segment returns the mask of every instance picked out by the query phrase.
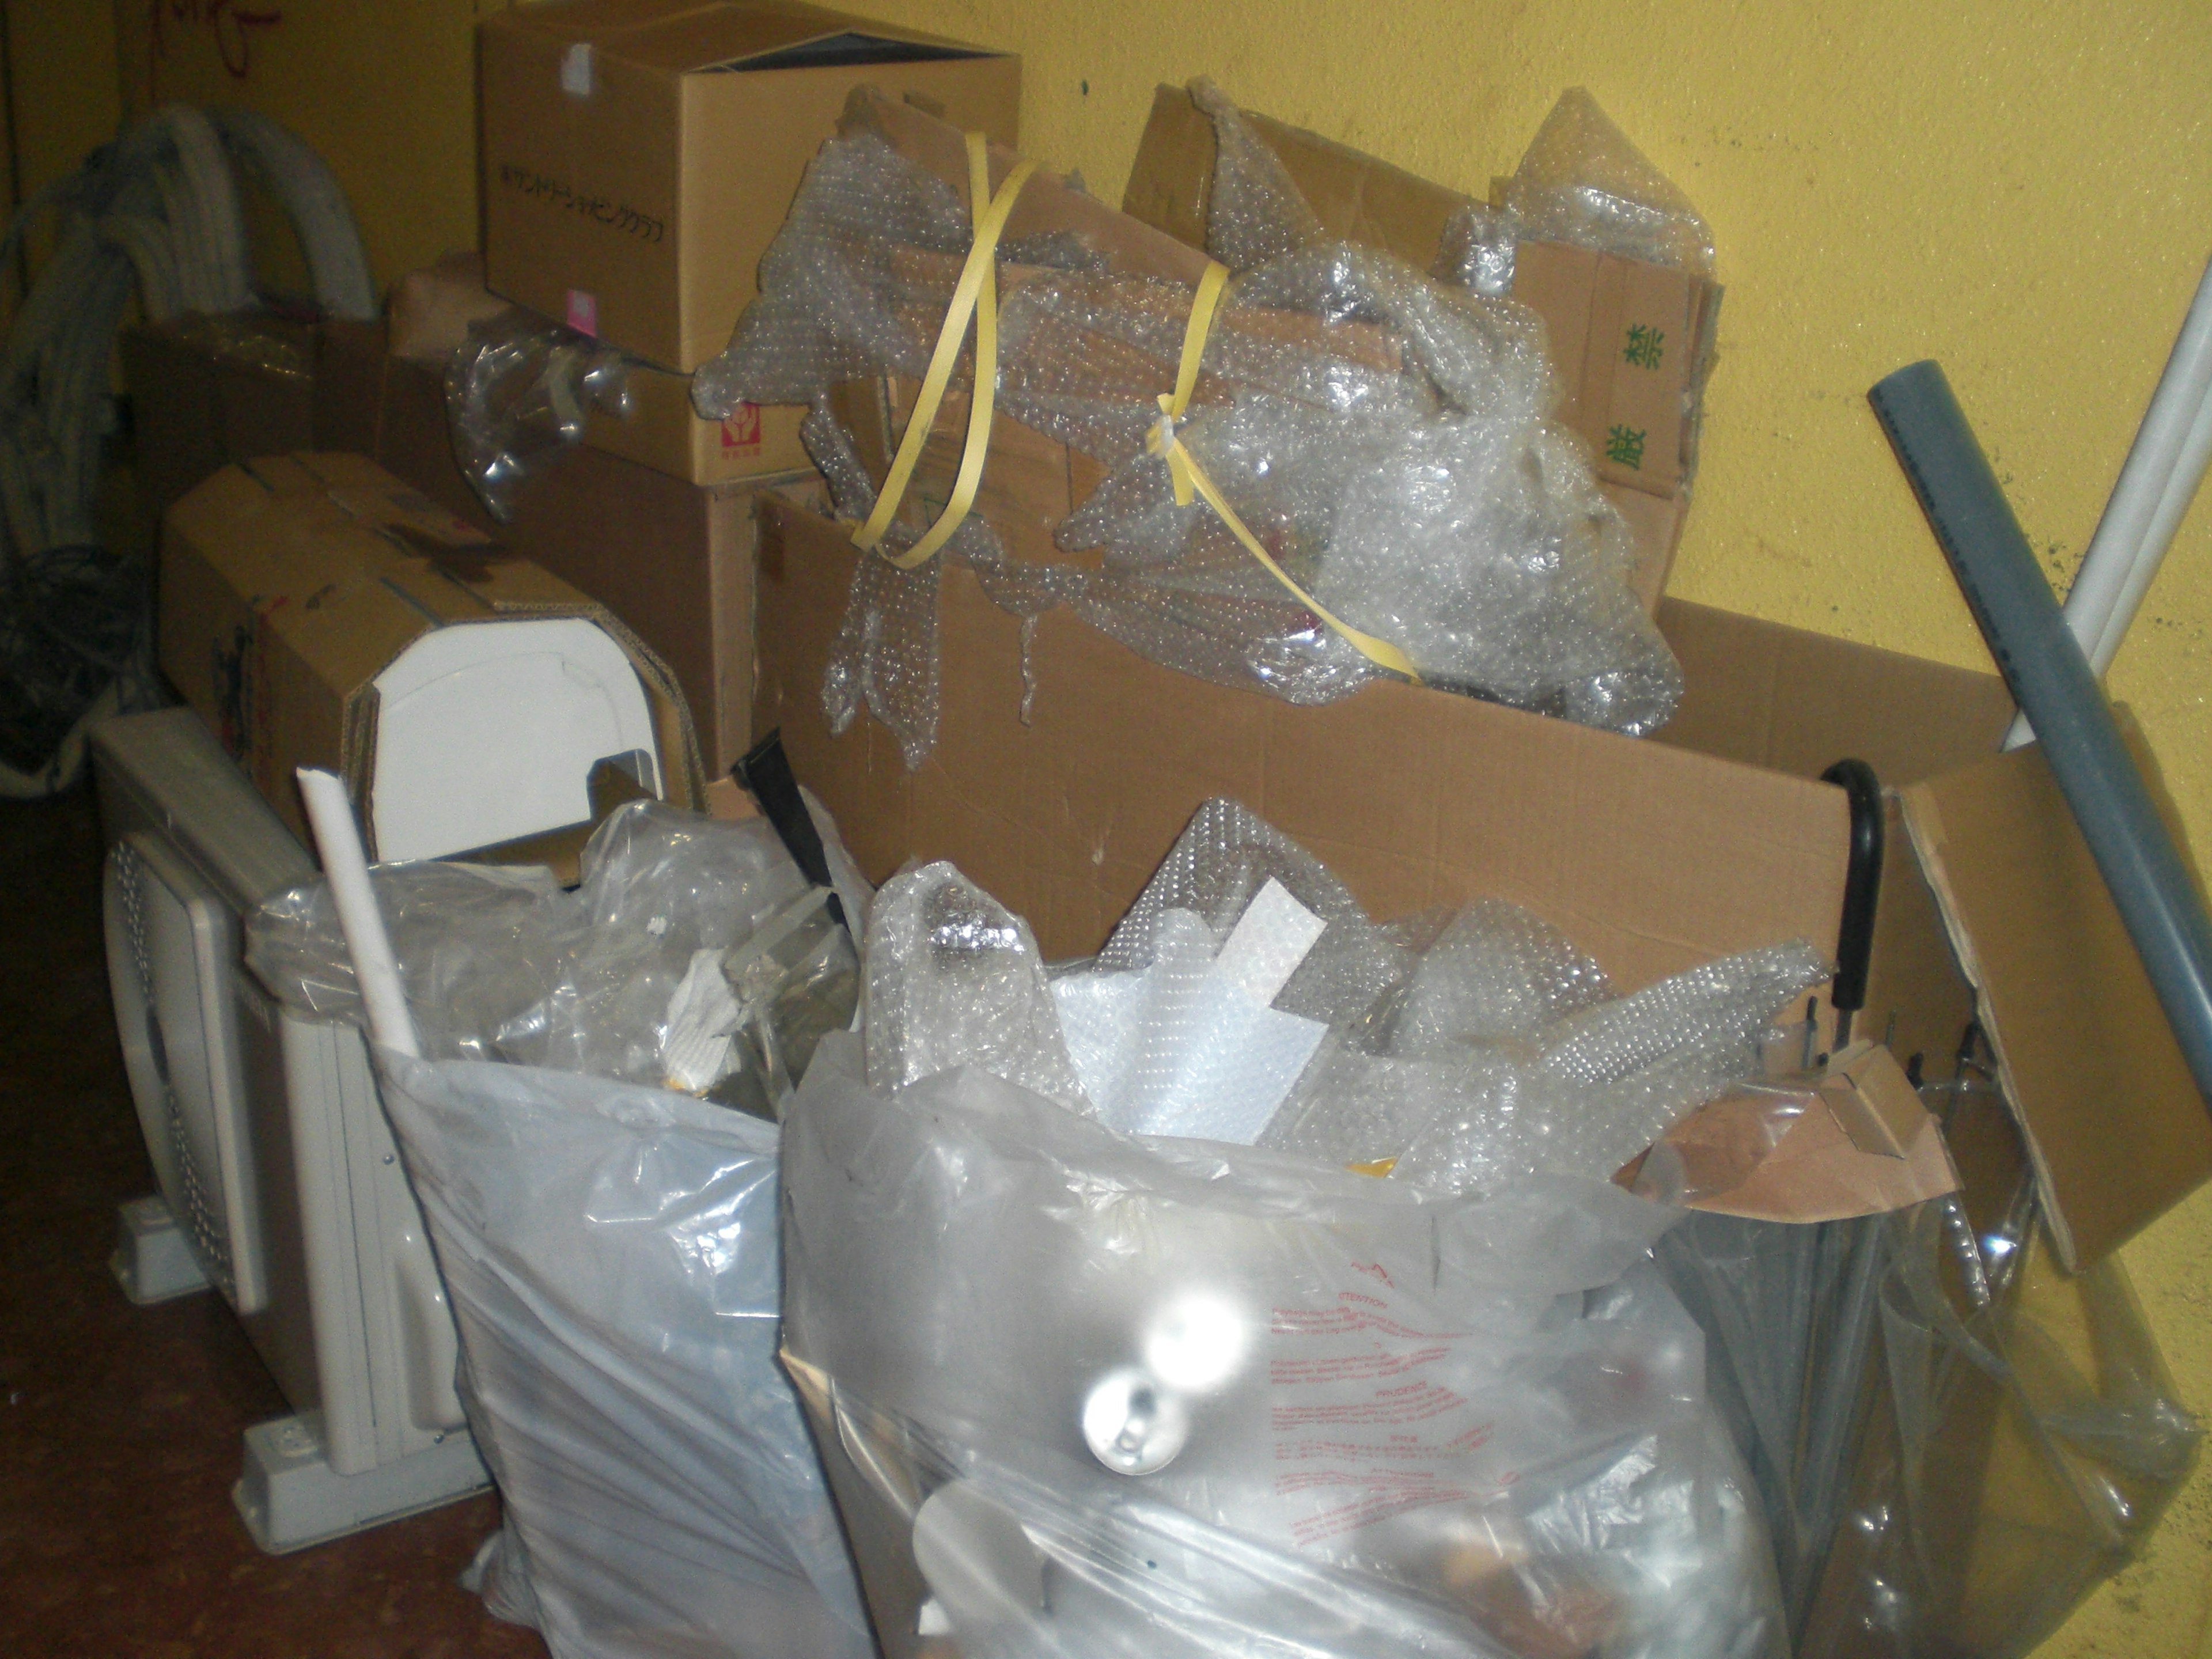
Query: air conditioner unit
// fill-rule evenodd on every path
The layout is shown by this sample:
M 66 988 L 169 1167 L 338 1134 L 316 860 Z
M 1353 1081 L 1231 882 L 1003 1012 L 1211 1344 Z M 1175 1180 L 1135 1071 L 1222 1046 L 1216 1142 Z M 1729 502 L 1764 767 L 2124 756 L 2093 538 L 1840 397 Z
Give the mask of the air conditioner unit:
M 92 737 L 101 810 L 110 844 L 104 896 L 110 975 L 126 1069 L 162 1197 L 125 1206 L 117 1273 L 134 1300 L 152 1301 L 212 1284 L 228 1301 L 296 1413 L 249 1430 L 235 1502 L 258 1543 L 270 1552 L 291 1550 L 439 1504 L 489 1484 L 453 1389 L 456 1334 L 422 1223 L 380 1108 L 364 1042 L 356 1028 L 300 1021 L 270 999 L 241 964 L 242 919 L 262 900 L 314 875 L 315 864 L 190 709 L 177 708 L 108 720 Z

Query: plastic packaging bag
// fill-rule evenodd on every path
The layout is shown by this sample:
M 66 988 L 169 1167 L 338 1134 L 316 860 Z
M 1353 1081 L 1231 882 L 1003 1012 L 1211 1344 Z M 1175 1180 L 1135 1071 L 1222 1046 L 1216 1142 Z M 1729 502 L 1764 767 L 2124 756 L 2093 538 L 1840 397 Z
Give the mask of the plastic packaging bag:
M 1317 239 L 1310 213 L 1231 104 L 1204 86 L 1199 94 L 1221 135 L 1214 250 L 1237 273 L 1211 326 L 1190 410 L 1174 434 L 1273 557 L 1327 611 L 1405 651 L 1425 681 L 1634 733 L 1663 723 L 1680 693 L 1679 669 L 1627 584 L 1634 554 L 1624 521 L 1597 489 L 1580 442 L 1547 417 L 1558 395 L 1537 320 L 1521 307 L 1438 285 L 1386 253 Z M 1056 530 L 1063 550 L 1098 554 L 1097 565 L 1015 563 L 982 519 L 972 516 L 951 545 L 1000 602 L 1024 617 L 1061 603 L 1154 660 L 1304 703 L 1334 700 L 1381 671 L 1267 572 L 1202 501 L 1178 505 L 1161 447 L 1159 396 L 1175 384 L 1193 289 L 1114 265 L 1113 252 L 1063 231 L 1001 244 L 998 409 L 1107 466 L 1106 479 Z M 816 401 L 839 382 L 875 374 L 921 378 L 972 236 L 961 193 L 895 146 L 864 97 L 813 163 L 728 350 L 695 377 L 695 402 L 710 416 L 738 402 Z M 866 701 L 895 726 L 912 764 L 934 736 L 933 592 L 864 565 L 824 691 L 834 725 Z M 807 436 L 846 513 L 863 513 L 874 499 L 826 404 L 817 401 Z
M 420 1061 L 380 1052 L 381 1094 L 429 1228 L 462 1342 L 456 1389 L 503 1501 L 505 1528 L 486 1565 L 484 1592 L 495 1612 L 538 1626 L 557 1659 L 866 1658 L 873 1652 L 847 1551 L 805 1423 L 775 1358 L 780 1307 L 777 1133 L 773 1126 L 686 1097 L 532 1067 L 462 1061 Z
M 1974 1165 L 1966 1194 L 1856 1222 L 1806 1227 L 1695 1214 L 1659 1243 L 1657 1261 L 1707 1335 L 1709 1388 L 1752 1468 L 1773 1540 L 1802 1659 L 1913 1659 L 1933 1653 L 2006 1659 L 2033 1650 L 2147 1539 L 2192 1465 L 2200 1428 L 2181 1406 L 2117 1257 L 2064 1276 L 2036 1218 L 2033 1178 L 1995 1090 L 1963 1073 L 1927 1093 Z
M 858 998 L 858 966 L 848 941 L 791 910 L 810 890 L 764 819 L 726 823 L 653 802 L 634 802 L 611 814 L 584 851 L 580 886 L 562 893 L 543 871 L 432 862 L 380 866 L 372 875 L 426 1054 L 534 1064 L 656 1086 L 670 1081 L 677 1011 L 703 954 L 719 979 L 744 978 L 727 991 L 729 1021 L 704 1036 L 726 1039 L 701 1090 L 720 1083 L 732 1066 L 746 1075 L 723 1091 L 758 1108 L 788 1093 L 814 1038 L 800 1030 L 846 1020 Z M 248 927 L 247 961 L 280 1000 L 309 1018 L 358 1018 L 358 994 L 326 886 L 317 880 L 268 901 Z M 832 836 L 832 857 L 847 881 L 858 878 Z M 773 942 L 758 938 L 780 916 L 787 927 Z
M 908 868 L 884 885 L 870 921 L 863 1037 L 826 1039 L 787 1120 L 787 1358 L 816 1426 L 886 1652 L 947 1634 L 967 1659 L 1033 1655 L 1782 1654 L 1785 1638 L 1763 1524 L 1724 1429 L 1704 1400 L 1702 1339 L 1644 1255 L 1678 1215 L 1542 1152 L 1477 1194 L 1455 1180 L 1376 1180 L 1327 1160 L 1238 1145 L 1223 1124 L 1303 1073 L 1294 1121 L 1336 1104 L 1316 1041 L 1429 1053 L 1523 1043 L 1500 1068 L 1553 1059 L 1560 1141 L 1571 1141 L 1577 1086 L 1605 1121 L 1622 1079 L 1755 1069 L 1767 1018 L 1808 969 L 1785 951 L 1785 990 L 1743 957 L 1616 1000 L 1593 964 L 1532 916 L 1494 902 L 1379 928 L 1314 858 L 1233 801 L 1204 805 L 1096 959 L 1045 970 L 1026 926 L 945 863 Z
M 818 1462 L 775 1355 L 780 1289 L 775 1116 L 825 1030 L 846 1025 L 858 1000 L 858 967 L 850 940 L 763 819 L 728 823 L 642 801 L 617 809 L 585 848 L 581 886 L 564 893 L 545 872 L 434 863 L 384 866 L 371 874 L 427 1060 L 378 1054 L 384 1101 L 428 1224 L 462 1340 L 458 1391 L 504 1501 L 507 1528 L 483 1562 L 483 1589 L 494 1612 L 539 1626 L 558 1659 L 865 1658 L 873 1648 Z M 248 963 L 286 1006 L 311 1017 L 361 1018 L 358 993 L 326 889 L 319 881 L 273 899 L 248 921 Z M 866 893 L 817 809 L 833 876 L 849 903 Z M 652 1087 L 677 1071 L 710 1101 Z
M 915 1655 L 921 1636 L 945 1633 L 964 1657 L 1462 1655 L 1778 1656 L 1786 1651 L 1764 1532 L 1732 1449 L 1703 1401 L 1699 1336 L 1643 1255 L 1674 1216 L 1603 1182 L 1534 1176 L 1487 1200 L 1450 1198 L 1285 1156 L 1189 1140 L 1128 1139 L 973 1067 L 872 1091 L 850 1038 L 826 1042 L 786 1121 L 787 1357 L 816 1426 L 885 1653 Z
M 593 407 L 627 419 L 632 411 L 624 361 L 620 352 L 517 307 L 470 325 L 468 340 L 453 353 L 446 374 L 447 416 L 456 459 L 491 516 L 502 523 L 512 519 L 515 489 L 580 442 Z

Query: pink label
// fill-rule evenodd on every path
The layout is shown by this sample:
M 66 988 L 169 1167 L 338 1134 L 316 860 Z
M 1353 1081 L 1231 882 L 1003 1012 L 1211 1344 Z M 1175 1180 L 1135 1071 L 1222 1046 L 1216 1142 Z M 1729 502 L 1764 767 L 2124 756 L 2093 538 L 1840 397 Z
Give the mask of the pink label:
M 599 332 L 596 296 L 590 293 L 572 289 L 566 292 L 566 320 L 568 327 L 592 337 L 597 337 Z

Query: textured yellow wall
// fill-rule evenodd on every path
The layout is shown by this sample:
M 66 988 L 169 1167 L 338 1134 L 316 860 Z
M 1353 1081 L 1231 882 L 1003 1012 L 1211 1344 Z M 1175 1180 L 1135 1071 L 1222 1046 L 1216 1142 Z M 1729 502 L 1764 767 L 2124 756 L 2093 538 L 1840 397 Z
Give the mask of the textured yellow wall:
M 1064 0 L 849 0 L 856 8 L 1023 52 L 1026 148 L 1117 201 L 1155 82 L 1208 73 L 1243 102 L 1476 193 L 1512 165 L 1560 88 L 1583 83 L 1713 222 L 1729 292 L 1710 397 L 1699 489 L 1674 584 L 1682 595 L 1975 666 L 1988 659 L 1863 402 L 1875 378 L 1920 356 L 1942 360 L 2054 578 L 2065 580 L 2087 539 L 2212 242 L 2212 8 L 2201 0 L 1190 0 L 1155 8 Z M 354 197 L 381 281 L 475 235 L 471 23 L 495 0 L 284 0 L 281 24 L 242 32 L 220 0 L 118 0 L 123 84 L 130 100 L 241 97 L 289 121 L 325 150 Z M 2114 690 L 2136 706 L 2163 759 L 2203 863 L 2212 864 L 2212 723 L 2207 720 L 2208 626 L 2212 626 L 2212 506 L 2198 506 L 2113 672 Z M 2185 1492 L 2146 1561 L 2106 1588 L 2049 1648 L 2051 1653 L 2212 1656 L 2212 1474 Z M 2130 1248 L 2126 1255 L 2189 1403 L 2212 1408 L 2212 1194 L 2203 1194 Z M 17 9 L 58 14 L 68 0 L 15 0 Z
M 167 101 L 247 103 L 290 126 L 320 150 L 349 194 L 379 287 L 448 251 L 477 245 L 473 23 L 478 15 L 505 9 L 501 0 L 285 0 L 240 6 L 228 0 L 114 0 L 123 94 L 134 116 Z

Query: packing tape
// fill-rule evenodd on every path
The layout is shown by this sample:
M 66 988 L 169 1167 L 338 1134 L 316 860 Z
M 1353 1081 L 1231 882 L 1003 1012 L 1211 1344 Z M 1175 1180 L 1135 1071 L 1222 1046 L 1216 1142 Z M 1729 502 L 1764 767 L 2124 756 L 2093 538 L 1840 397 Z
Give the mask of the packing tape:
M 966 437 L 953 489 L 939 517 L 905 553 L 880 555 L 902 568 L 915 568 L 937 553 L 971 511 L 990 442 L 997 374 L 996 247 L 1012 204 L 1036 165 L 1029 160 L 1018 161 L 994 196 L 989 192 L 988 141 L 982 133 L 966 134 L 974 236 L 923 382 L 875 507 L 851 539 L 863 550 L 877 550 L 904 495 L 957 362 L 971 312 L 975 322 L 975 359 Z M 1193 296 L 1174 391 L 1158 398 L 1162 416 L 1147 439 L 1148 450 L 1168 463 L 1178 506 L 1202 498 L 1248 552 L 1304 607 L 1378 666 L 1419 684 L 1421 678 L 1402 650 L 1341 620 L 1320 604 L 1271 556 L 1175 434 L 1197 385 L 1204 350 L 1231 273 L 1210 260 Z
M 973 240 L 904 434 L 873 511 L 851 539 L 864 550 L 877 550 L 908 486 L 957 360 L 971 312 L 975 320 L 976 349 L 967 435 L 955 485 L 942 514 L 916 543 L 902 555 L 883 554 L 899 568 L 915 568 L 933 556 L 957 529 L 971 508 L 988 450 L 995 398 L 997 343 L 994 252 L 1012 207 L 1036 164 L 1026 159 L 1017 161 L 994 197 L 988 190 L 988 146 L 984 134 L 971 131 L 967 137 Z

